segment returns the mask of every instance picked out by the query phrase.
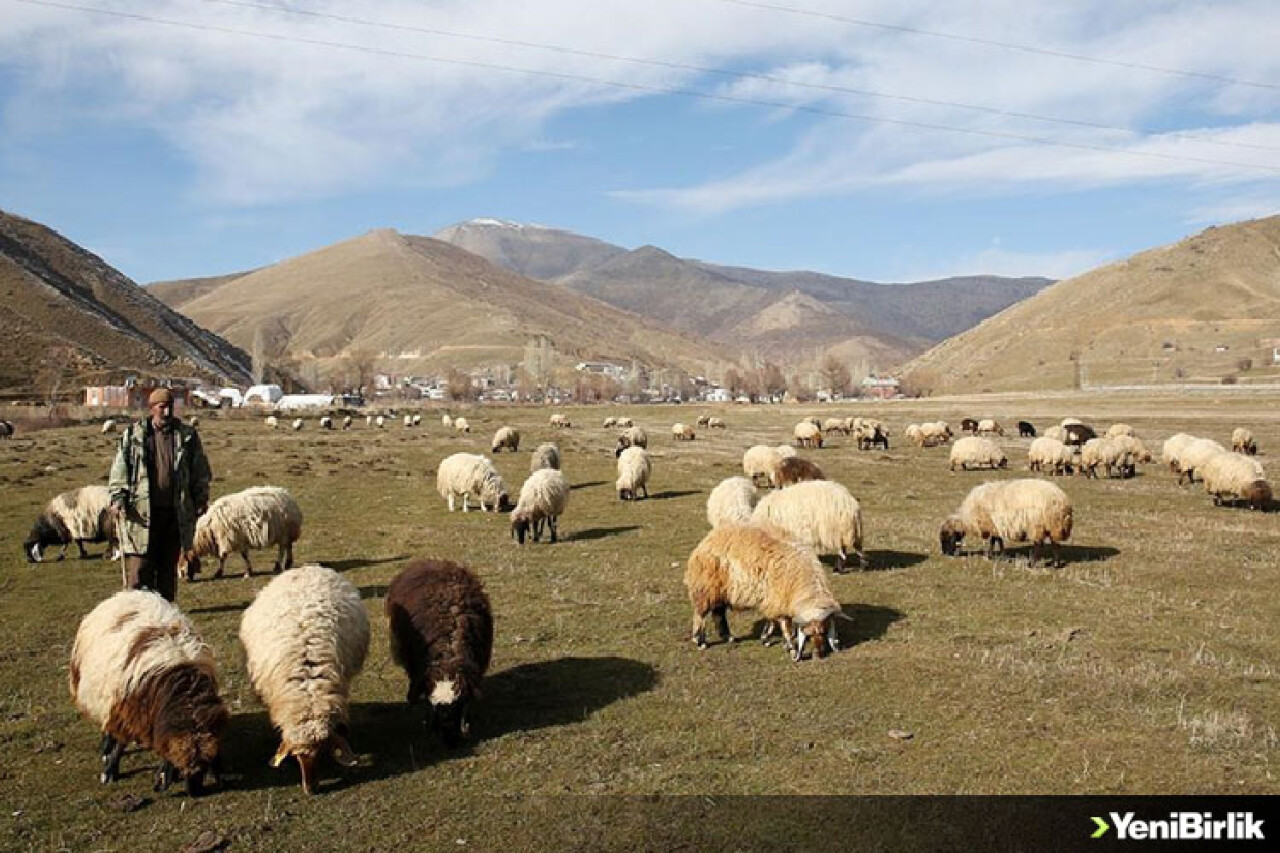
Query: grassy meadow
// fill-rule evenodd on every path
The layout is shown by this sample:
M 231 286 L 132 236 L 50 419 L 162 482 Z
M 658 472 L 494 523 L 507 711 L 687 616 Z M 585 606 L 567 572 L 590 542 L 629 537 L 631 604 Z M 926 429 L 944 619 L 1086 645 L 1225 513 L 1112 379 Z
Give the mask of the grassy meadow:
M 1251 426 L 1267 462 L 1280 444 L 1276 399 L 1256 397 L 1063 397 L 1048 399 L 978 398 L 817 407 L 569 407 L 573 429 L 553 432 L 546 409 L 476 409 L 468 436 L 445 433 L 434 410 L 419 429 L 355 427 L 351 432 L 267 430 L 259 419 L 204 417 L 200 430 L 215 473 L 214 497 L 260 483 L 287 487 L 305 512 L 297 560 L 331 566 L 360 588 L 371 617 L 374 641 L 352 695 L 351 740 L 362 766 L 343 772 L 329 764 L 319 796 L 303 795 L 295 766 L 268 768 L 277 740 L 247 681 L 237 634 L 241 612 L 271 575 L 242 579 L 239 558 L 228 560 L 228 577 L 181 585 L 178 600 L 215 652 L 233 717 L 225 740 L 226 788 L 198 800 L 150 791 L 153 756 L 130 751 L 115 786 L 98 785 L 98 732 L 74 710 L 65 685 L 70 646 L 81 617 L 119 587 L 119 566 L 96 558 L 27 565 L 19 545 L 44 503 L 61 491 L 104 480 L 117 439 L 87 425 L 23 433 L 0 449 L 0 849 L 172 850 L 209 830 L 236 849 L 526 848 L 559 830 L 559 810 L 610 802 L 595 795 L 1278 793 L 1280 768 L 1280 515 L 1214 507 L 1200 488 L 1181 487 L 1156 463 L 1131 480 L 1057 480 L 1074 500 L 1076 528 L 1062 568 L 1029 567 L 1020 550 L 1009 560 L 940 557 L 936 529 L 971 487 L 991 477 L 1025 476 L 1025 446 L 1012 424 L 1025 417 L 1042 429 L 1069 414 L 1103 428 L 1115 421 L 1130 422 L 1158 455 L 1161 440 L 1180 430 L 1228 443 L 1232 426 Z M 779 645 L 716 643 L 701 653 L 688 642 L 689 607 L 681 581 L 686 557 L 706 531 L 705 497 L 719 480 L 739 474 L 742 452 L 752 444 L 788 442 L 794 422 L 804 415 L 873 414 L 892 427 L 892 449 L 861 453 L 842 435 L 807 455 L 862 501 L 869 568 L 831 579 L 850 621 L 839 626 L 845 650 L 826 659 L 792 663 Z M 390 662 L 383 599 L 388 582 L 411 558 L 430 555 L 462 561 L 482 576 L 496 615 L 495 654 L 467 748 L 451 752 L 423 735 L 419 713 L 403 703 L 406 677 Z M 558 544 L 516 545 L 501 514 L 449 512 L 434 490 L 434 467 L 452 451 L 489 452 L 489 438 L 504 423 L 521 429 L 522 452 L 493 457 L 514 497 L 528 471 L 529 451 L 542 440 L 559 442 L 573 492 Z M 949 473 L 946 448 L 909 448 L 900 436 L 909 421 L 1000 417 L 1011 471 Z M 654 467 L 649 500 L 624 504 L 615 499 L 613 435 L 600 421 L 624 413 L 649 430 Z M 608 837 L 572 836 L 563 849 L 636 846 L 639 829 L 619 820 Z M 729 428 L 675 443 L 668 427 L 703 413 L 724 415 Z M 729 616 L 739 638 L 759 628 L 754 613 Z M 259 573 L 274 559 L 266 551 L 252 554 Z

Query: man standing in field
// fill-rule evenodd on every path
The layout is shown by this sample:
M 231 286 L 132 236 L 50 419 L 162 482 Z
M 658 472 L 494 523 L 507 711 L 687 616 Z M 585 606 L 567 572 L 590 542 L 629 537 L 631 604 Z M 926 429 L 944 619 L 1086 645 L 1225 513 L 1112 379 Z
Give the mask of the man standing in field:
M 123 434 L 108 478 L 112 509 L 115 513 L 120 547 L 124 555 L 125 587 L 151 589 L 172 602 L 176 596 L 178 559 L 181 551 L 192 548 L 196 519 L 207 510 L 211 470 L 196 430 L 173 417 L 173 394 L 168 388 L 157 389 L 149 396 L 149 416 L 130 425 Z

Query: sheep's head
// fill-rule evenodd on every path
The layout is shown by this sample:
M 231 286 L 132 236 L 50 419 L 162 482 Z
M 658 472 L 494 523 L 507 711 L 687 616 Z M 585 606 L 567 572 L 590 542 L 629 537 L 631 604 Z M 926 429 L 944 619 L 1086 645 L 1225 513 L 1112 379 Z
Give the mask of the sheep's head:
M 36 521 L 23 544 L 23 550 L 28 562 L 41 562 L 43 548 L 47 546 L 66 544 L 70 541 L 70 533 L 62 522 L 55 517 L 43 513 Z
M 529 533 L 531 528 L 531 521 L 527 513 L 518 508 L 512 515 L 511 529 L 513 538 L 517 539 L 519 544 L 523 545 L 526 537 Z
M 1248 484 L 1241 492 L 1241 497 L 1251 508 L 1259 510 L 1267 510 L 1273 498 L 1272 490 L 1267 480 L 1259 479 Z
M 470 735 L 470 726 L 469 713 L 472 695 L 465 683 L 454 679 L 444 679 L 434 684 L 428 698 L 429 710 L 426 722 L 429 729 L 439 734 L 446 746 L 454 747 Z
M 940 547 L 943 554 L 949 556 L 955 555 L 965 534 L 964 526 L 957 516 L 951 516 L 946 519 L 940 529 Z
M 201 562 L 194 549 L 185 549 L 180 552 L 177 567 L 178 574 L 188 581 L 194 581 L 196 577 L 201 571 Z
M 217 694 L 216 680 L 209 673 L 193 668 L 174 673 L 172 678 L 157 686 L 158 709 L 153 726 L 155 750 L 164 761 L 156 776 L 155 791 L 162 791 L 179 778 L 185 780 L 188 794 L 195 797 L 203 793 L 206 773 L 212 772 L 216 777 L 220 764 L 220 738 L 231 714 Z
M 291 756 L 297 760 L 300 770 L 302 787 L 305 793 L 314 794 L 317 782 L 317 767 L 321 759 L 328 755 L 344 767 L 353 767 L 358 763 L 354 752 L 347 739 L 348 730 L 345 723 L 338 723 L 329 734 L 319 739 L 294 743 L 284 738 L 271 762 L 271 766 L 278 767 Z

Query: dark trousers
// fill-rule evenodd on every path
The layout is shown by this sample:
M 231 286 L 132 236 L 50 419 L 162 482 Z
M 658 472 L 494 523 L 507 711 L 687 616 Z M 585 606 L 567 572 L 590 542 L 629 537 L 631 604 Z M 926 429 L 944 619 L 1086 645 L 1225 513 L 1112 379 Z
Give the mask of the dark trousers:
M 166 511 L 153 508 L 149 529 L 149 545 L 147 555 L 126 555 L 125 568 L 128 589 L 148 589 L 156 592 L 169 601 L 175 601 L 177 585 L 177 564 L 180 556 L 181 542 L 176 517 L 171 510 Z

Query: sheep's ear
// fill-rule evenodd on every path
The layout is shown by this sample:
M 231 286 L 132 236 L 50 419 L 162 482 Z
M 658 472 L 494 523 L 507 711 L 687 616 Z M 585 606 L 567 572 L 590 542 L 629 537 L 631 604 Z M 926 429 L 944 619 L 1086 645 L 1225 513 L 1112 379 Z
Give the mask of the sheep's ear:
M 832 613 L 832 616 L 836 619 L 840 619 L 851 623 L 855 621 L 852 617 L 847 614 L 842 610 L 837 610 Z
M 286 743 L 282 742 L 270 762 L 270 766 L 275 767 L 279 767 L 291 754 L 291 749 Z

